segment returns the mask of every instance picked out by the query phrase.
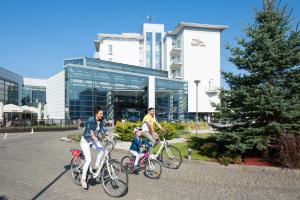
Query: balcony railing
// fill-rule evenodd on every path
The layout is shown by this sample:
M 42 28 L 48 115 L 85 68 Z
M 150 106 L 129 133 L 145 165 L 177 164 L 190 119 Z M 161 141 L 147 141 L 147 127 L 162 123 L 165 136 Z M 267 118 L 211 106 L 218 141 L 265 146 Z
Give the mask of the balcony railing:
M 181 68 L 182 64 L 183 63 L 179 60 L 181 59 L 173 59 L 171 62 L 171 66 L 169 67 L 174 68 Z
M 180 47 L 174 46 L 173 47 L 170 53 L 172 55 L 180 55 L 182 50 L 181 49 Z
M 208 85 L 210 86 L 206 87 L 205 92 L 209 94 L 214 94 L 218 93 L 219 89 L 217 86 L 213 85 Z

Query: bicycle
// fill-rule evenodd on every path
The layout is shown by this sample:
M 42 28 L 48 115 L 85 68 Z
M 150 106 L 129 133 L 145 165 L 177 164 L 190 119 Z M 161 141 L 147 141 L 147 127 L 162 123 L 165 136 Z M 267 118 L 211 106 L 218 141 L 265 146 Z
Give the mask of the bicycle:
M 101 183 L 104 190 L 109 196 L 116 197 L 120 197 L 125 195 L 128 191 L 128 175 L 125 169 L 120 162 L 110 157 L 110 153 L 107 149 L 107 145 L 109 145 L 109 142 L 105 141 L 104 150 L 104 154 L 100 164 L 100 168 L 94 171 L 92 169 L 90 164 L 87 176 L 87 184 L 91 178 L 97 183 L 96 179 L 99 178 Z M 85 158 L 83 152 L 79 149 L 71 149 L 72 157 L 70 165 L 70 169 L 73 182 L 77 185 L 81 186 L 80 182 L 82 175 L 83 166 L 85 162 Z M 114 148 L 114 144 L 112 148 Z
M 154 159 L 152 159 L 149 149 L 147 149 L 146 153 L 140 158 L 138 164 L 138 169 L 136 170 L 140 171 L 144 170 L 144 175 L 149 178 L 154 179 L 159 179 L 161 175 L 162 171 L 161 163 Z M 135 159 L 136 157 L 132 155 L 133 156 L 125 156 L 121 159 L 121 163 L 126 169 L 127 173 L 132 174 L 134 171 L 134 165 Z
M 153 158 L 157 159 L 163 166 L 169 168 L 174 169 L 178 169 L 180 166 L 182 162 L 182 156 L 179 150 L 175 146 L 171 145 L 169 145 L 164 136 L 164 132 L 162 135 L 163 139 L 160 147 L 158 151 L 153 156 Z

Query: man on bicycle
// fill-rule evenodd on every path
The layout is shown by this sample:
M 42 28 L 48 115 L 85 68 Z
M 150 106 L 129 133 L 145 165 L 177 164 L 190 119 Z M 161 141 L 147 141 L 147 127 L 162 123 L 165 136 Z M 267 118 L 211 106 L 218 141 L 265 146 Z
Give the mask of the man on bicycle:
M 159 143 L 159 138 L 158 134 L 154 131 L 154 124 L 156 124 L 164 133 L 165 131 L 161 125 L 156 121 L 155 116 L 155 111 L 153 107 L 150 107 L 148 110 L 148 114 L 144 116 L 142 124 L 142 136 L 143 136 L 149 139 L 152 145 L 153 146 L 154 146 Z
M 103 111 L 100 107 L 96 107 L 95 110 L 95 116 L 91 117 L 87 120 L 86 126 L 81 139 L 80 145 L 85 157 L 85 162 L 83 168 L 82 176 L 81 180 L 81 184 L 84 189 L 87 189 L 87 186 L 86 177 L 89 166 L 91 162 L 91 156 L 90 147 L 93 147 L 98 153 L 95 164 L 95 168 L 98 169 L 100 166 L 100 161 L 101 161 L 104 154 L 103 148 L 99 141 L 98 140 L 99 133 L 107 133 L 107 130 L 104 123 L 103 118 Z

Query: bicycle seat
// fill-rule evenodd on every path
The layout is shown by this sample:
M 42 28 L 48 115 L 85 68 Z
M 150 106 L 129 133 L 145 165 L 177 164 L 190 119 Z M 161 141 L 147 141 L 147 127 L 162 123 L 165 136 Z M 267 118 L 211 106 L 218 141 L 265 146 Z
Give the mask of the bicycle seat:
M 73 154 L 71 155 L 77 157 L 80 156 L 81 152 L 81 150 L 79 149 L 70 149 L 70 152 Z

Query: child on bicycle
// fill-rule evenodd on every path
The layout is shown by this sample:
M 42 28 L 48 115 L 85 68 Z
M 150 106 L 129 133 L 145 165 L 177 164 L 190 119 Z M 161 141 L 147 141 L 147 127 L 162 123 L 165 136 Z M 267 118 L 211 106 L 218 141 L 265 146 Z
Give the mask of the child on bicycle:
M 132 153 L 135 157 L 134 168 L 134 173 L 137 174 L 138 174 L 138 162 L 140 158 L 142 155 L 141 149 L 142 145 L 144 145 L 148 146 L 149 149 L 152 146 L 147 141 L 142 139 L 141 136 L 142 132 L 142 128 L 139 127 L 134 129 L 134 137 L 131 144 L 130 149 L 131 155 Z

